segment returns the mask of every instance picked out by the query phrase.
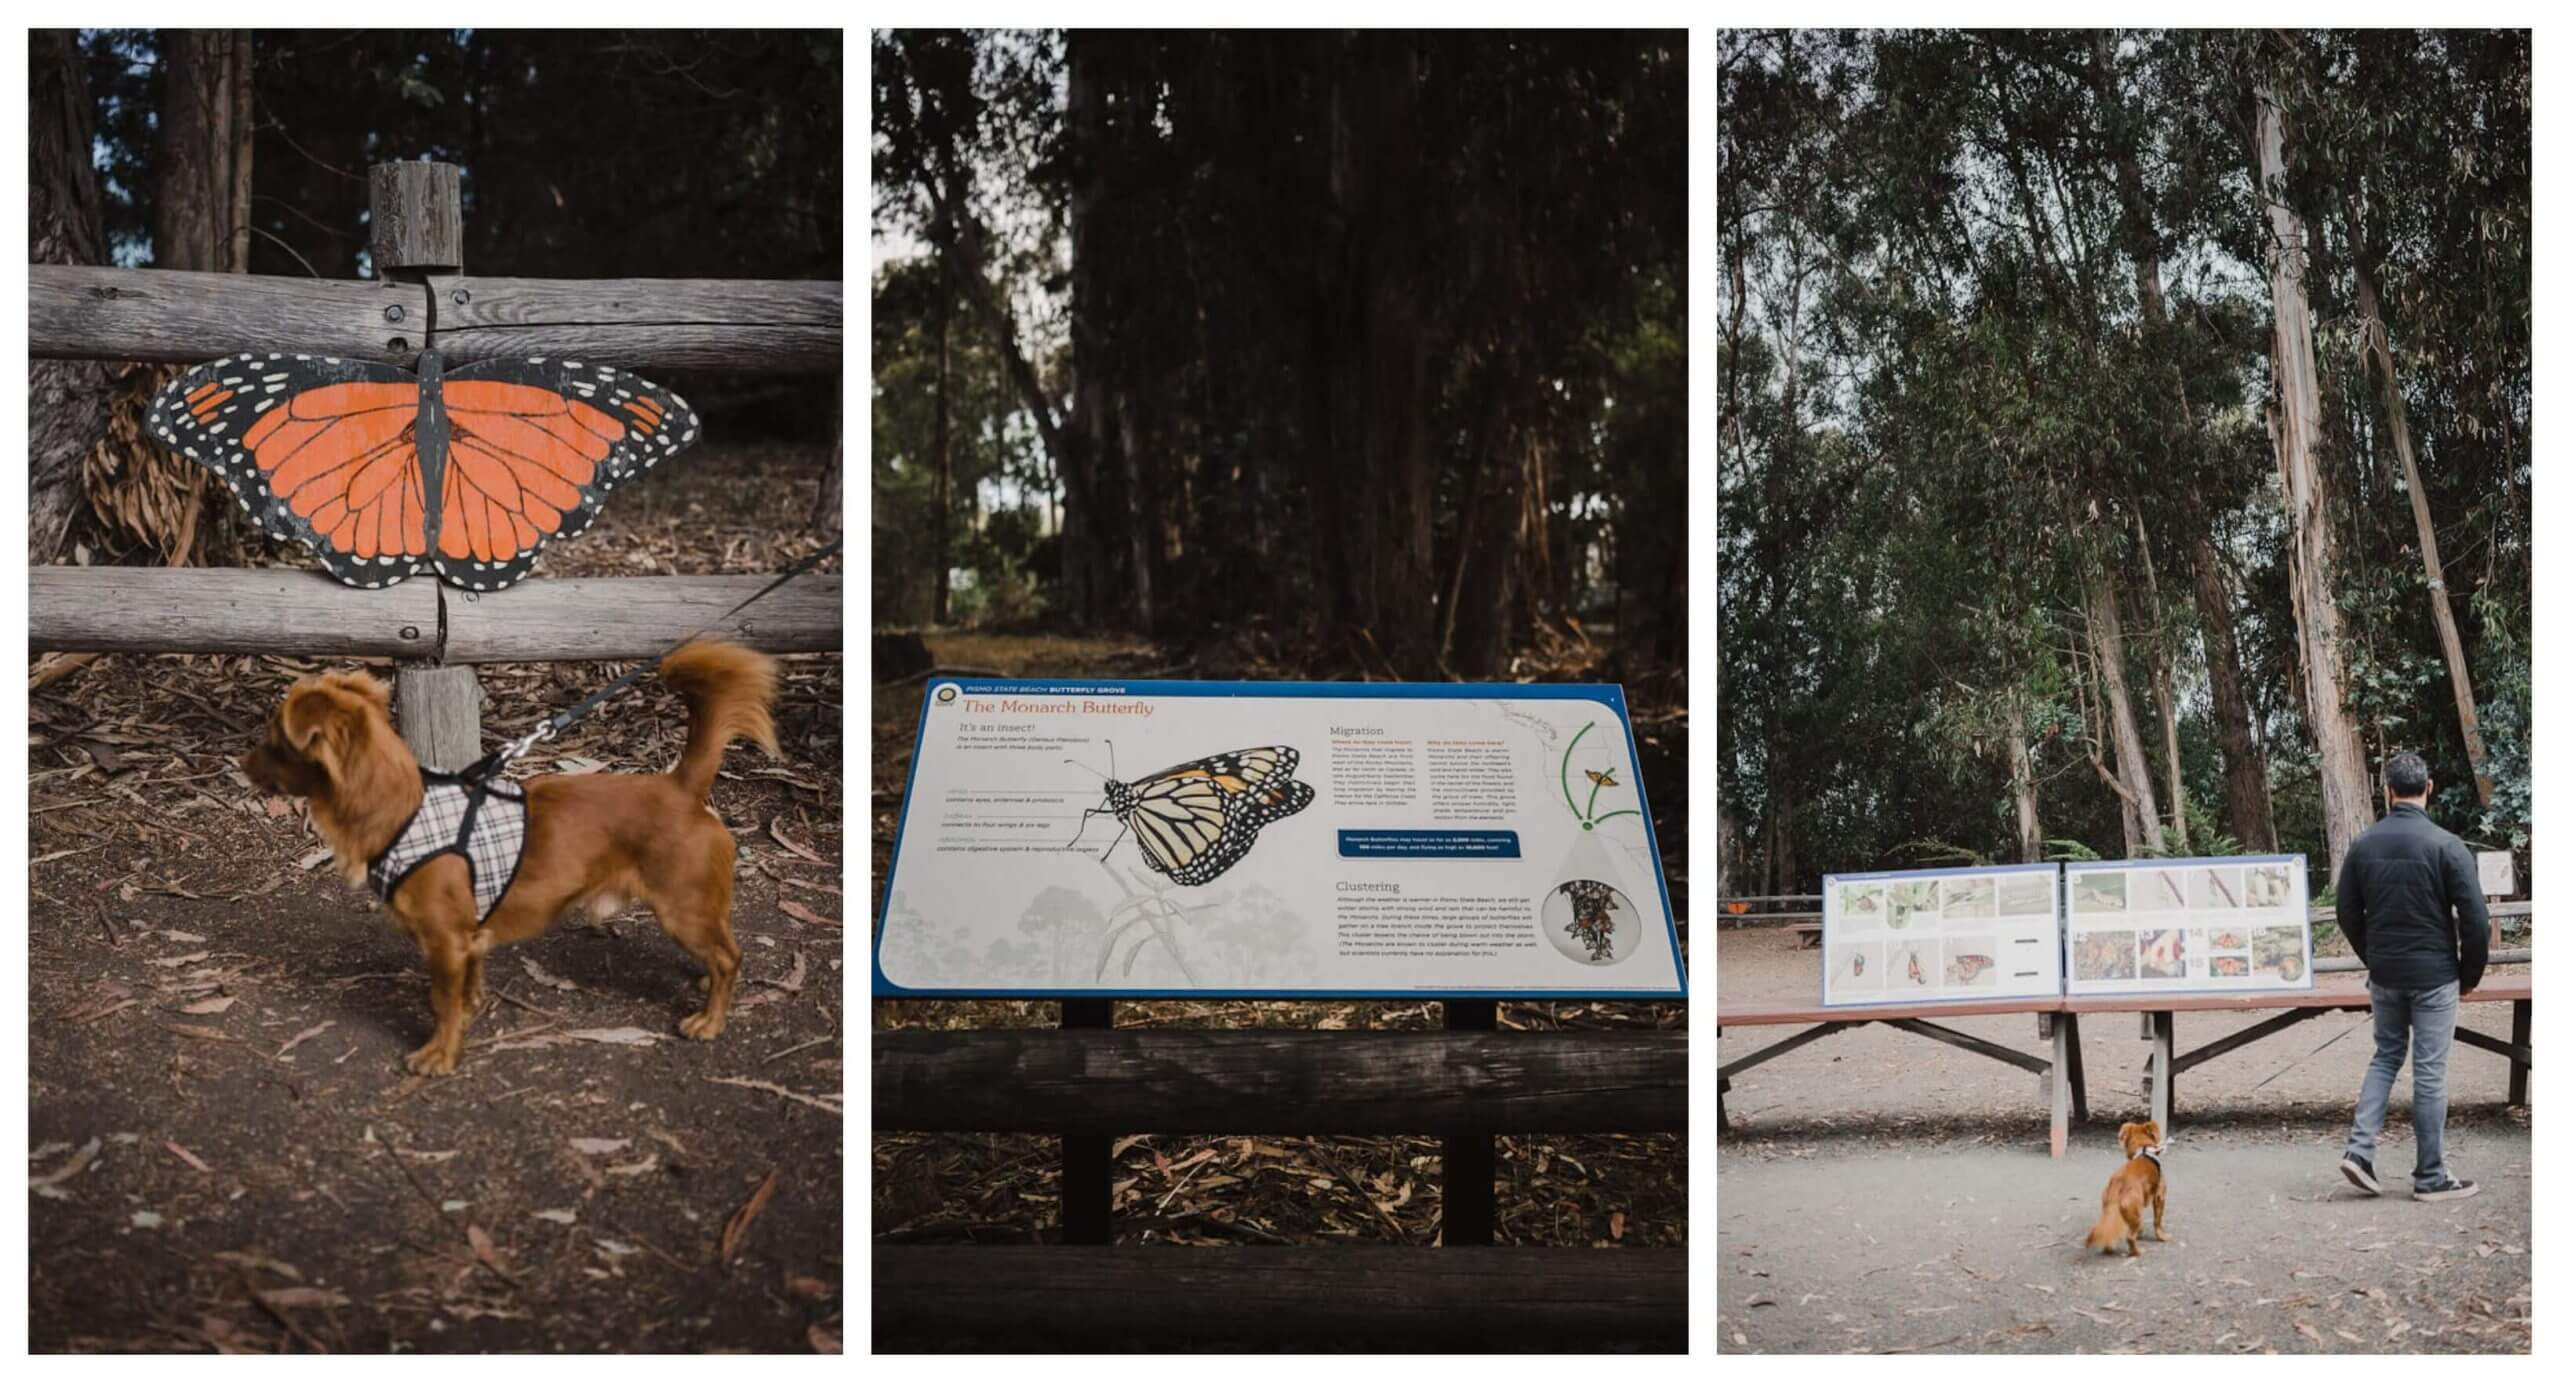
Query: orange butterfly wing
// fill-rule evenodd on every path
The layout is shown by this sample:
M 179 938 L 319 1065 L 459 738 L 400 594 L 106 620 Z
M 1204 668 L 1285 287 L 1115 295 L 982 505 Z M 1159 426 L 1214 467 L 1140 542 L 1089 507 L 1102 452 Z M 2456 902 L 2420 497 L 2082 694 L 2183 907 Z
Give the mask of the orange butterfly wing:
M 610 491 L 697 439 L 699 422 L 680 396 L 614 367 L 541 359 L 483 361 L 444 373 L 438 386 L 446 424 L 442 456 L 422 437 L 420 377 L 393 366 L 341 358 L 252 354 L 222 358 L 186 374 L 158 394 L 145 424 L 152 437 L 221 475 L 245 510 L 277 538 L 299 538 L 345 583 L 371 588 L 391 584 L 426 566 L 472 590 L 496 590 L 521 580 L 548 539 L 585 530 Z
M 681 398 L 633 375 L 606 367 L 534 359 L 483 362 L 458 368 L 444 378 L 443 395 L 452 426 L 433 561 L 448 579 L 475 589 L 498 589 L 522 578 L 537 551 L 554 536 L 575 535 L 591 524 L 607 492 L 698 436 L 698 423 Z
M 420 395 L 415 377 L 392 366 L 326 357 L 244 355 L 217 360 L 183 376 L 160 393 L 145 424 L 153 436 L 222 476 L 245 511 L 278 539 L 297 538 L 315 550 L 330 573 L 352 585 L 381 588 L 414 573 L 428 559 L 425 482 L 416 429 Z

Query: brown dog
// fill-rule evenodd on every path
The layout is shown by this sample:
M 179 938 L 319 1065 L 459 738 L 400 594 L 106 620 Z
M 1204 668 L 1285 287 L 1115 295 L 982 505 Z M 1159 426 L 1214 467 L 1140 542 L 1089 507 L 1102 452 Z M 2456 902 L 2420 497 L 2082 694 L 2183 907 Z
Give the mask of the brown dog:
M 2128 1160 L 2109 1181 L 2103 1193 L 2100 1217 L 2084 1242 L 2084 1248 L 2093 1246 L 2105 1253 L 2121 1243 L 2131 1256 L 2140 1256 L 2139 1241 L 2143 1208 L 2149 1205 L 2155 1242 L 2164 1242 L 2165 1186 L 2159 1158 L 2161 1142 L 2156 1121 L 2122 1124 L 2118 1137 Z
M 688 703 L 690 735 L 669 774 L 546 775 L 525 783 L 521 801 L 502 795 L 523 846 L 506 880 L 483 878 L 477 857 L 437 852 L 394 878 L 373 870 L 399 925 L 420 945 L 432 980 L 433 1035 L 406 1060 L 412 1073 L 435 1075 L 454 1070 L 468 1024 L 483 995 L 483 958 L 494 945 L 535 938 L 562 912 L 578 905 L 603 918 L 633 899 L 650 904 L 664 930 L 697 958 L 707 970 L 707 1002 L 678 1026 L 687 1038 L 714 1039 L 725 1025 L 741 958 L 730 925 L 736 843 L 706 802 L 726 745 L 743 736 L 779 758 L 770 709 L 776 665 L 764 655 L 722 640 L 688 642 L 659 663 L 660 677 Z M 327 674 L 295 683 L 242 768 L 261 789 L 304 798 L 344 877 L 357 884 L 427 816 L 428 781 L 389 719 L 390 689 L 368 674 Z

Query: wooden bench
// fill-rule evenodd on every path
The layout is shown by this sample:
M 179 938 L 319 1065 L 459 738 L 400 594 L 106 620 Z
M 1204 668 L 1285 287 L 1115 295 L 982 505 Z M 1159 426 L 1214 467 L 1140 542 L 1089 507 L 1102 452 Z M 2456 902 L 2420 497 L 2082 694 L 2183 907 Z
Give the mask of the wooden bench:
M 2086 1086 L 2076 1023 L 2056 998 L 2019 998 L 1975 1001 L 1829 1008 L 1771 1004 L 1719 1003 L 1717 1014 L 1718 1036 L 1724 1028 L 1810 1024 L 1815 1026 L 1719 1066 L 1717 1104 L 1719 1134 L 1731 1131 L 1723 1099 L 1732 1077 L 1827 1035 L 1871 1023 L 1880 1023 L 2013 1065 L 2038 1075 L 2049 1106 L 2052 1156 L 2062 1156 L 2070 1118 L 2087 1119 Z M 2045 1056 L 2017 1050 L 1940 1025 L 1937 1018 L 2022 1013 L 2037 1014 L 2039 1039 L 2050 1046 Z M 2058 1069 L 2066 1074 L 2061 1082 L 2052 1078 Z
M 2176 1075 L 2301 1022 L 2329 1013 L 2370 1009 L 2370 1000 L 2360 979 L 2350 982 L 2323 976 L 2311 991 L 2235 994 L 2076 996 L 2062 1000 L 2064 1015 L 2075 1028 L 2079 1014 L 2136 1012 L 2142 1016 L 2143 1034 L 2154 1045 L 2146 1079 L 2150 1087 L 2152 1114 L 2166 1137 L 2172 1116 Z M 2527 1104 L 2530 1063 L 2531 979 L 2529 970 L 2488 975 L 2462 1002 L 2466 1004 L 2513 1003 L 2511 1039 L 2501 1040 L 2457 1025 L 2455 1040 L 2505 1056 L 2509 1062 L 2508 1105 Z M 2175 1051 L 2175 1018 L 2179 1012 L 2268 1012 L 2273 1016 L 2183 1055 Z
M 1688 1332 L 1686 1254 L 1672 1250 L 1492 1247 L 1496 1134 L 1687 1132 L 1688 1035 L 1683 1031 L 1500 1032 L 1494 1000 L 1448 1000 L 1443 1031 L 1349 1031 L 1113 1029 L 1110 1000 L 1064 1000 L 1060 1028 L 874 1032 L 872 1039 L 872 1127 L 879 1132 L 1013 1132 L 1061 1136 L 1060 1245 L 1011 1248 L 874 1244 L 873 1347 L 878 1350 L 1202 1348 L 1539 1349 L 1565 1338 L 1605 1340 L 1611 1348 L 1684 1349 Z M 1442 1137 L 1442 1248 L 1343 1245 L 1229 1250 L 1111 1246 L 1112 1137 L 1125 1133 L 1363 1135 L 1436 1132 Z

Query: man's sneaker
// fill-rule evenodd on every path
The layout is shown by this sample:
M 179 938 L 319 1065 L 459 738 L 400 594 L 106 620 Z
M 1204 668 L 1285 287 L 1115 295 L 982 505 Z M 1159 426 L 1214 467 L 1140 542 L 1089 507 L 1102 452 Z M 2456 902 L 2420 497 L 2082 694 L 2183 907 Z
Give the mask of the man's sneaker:
M 2476 1194 L 2479 1189 L 2478 1183 L 2456 1177 L 2431 1188 L 2417 1189 L 2412 1193 L 2417 1201 L 2439 1201 L 2465 1198 Z
M 2339 1165 L 2340 1170 L 2349 1182 L 2370 1195 L 2382 1195 L 2382 1188 L 2372 1166 L 2366 1159 L 2351 1153 L 2342 1156 Z

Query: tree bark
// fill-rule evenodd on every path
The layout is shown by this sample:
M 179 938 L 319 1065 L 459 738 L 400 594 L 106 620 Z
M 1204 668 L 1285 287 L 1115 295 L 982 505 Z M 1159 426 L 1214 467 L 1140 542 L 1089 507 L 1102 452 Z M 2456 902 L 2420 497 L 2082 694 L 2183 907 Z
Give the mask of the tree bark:
M 2017 697 L 2012 697 L 2007 712 L 2006 744 L 2016 829 L 2020 851 L 2019 863 L 2041 863 L 2043 852 L 2035 782 L 2023 707 Z
M 2172 835 L 2183 843 L 2187 838 L 2186 797 L 2183 782 L 2174 685 L 2175 648 L 2169 636 L 2167 611 L 2147 537 L 2147 526 L 2136 512 L 2137 540 L 2142 551 L 2148 610 L 2153 629 L 2150 644 L 2153 655 L 2146 662 L 2163 740 L 2164 769 L 2169 789 L 2171 812 L 2168 825 Z
M 246 30 L 168 30 L 163 33 L 166 80 L 154 229 L 154 267 L 217 272 L 246 272 L 249 231 L 249 194 L 254 143 L 251 137 L 251 38 Z
M 2267 854 L 2277 848 L 2265 767 L 2254 741 L 2245 690 L 2239 672 L 2239 657 L 2229 593 L 2209 531 L 2199 526 L 2189 531 L 2190 562 L 2194 570 L 2194 594 L 2204 637 L 2205 653 L 2222 761 L 2226 824 L 2244 850 Z
M 2478 798 L 2484 810 L 2491 801 L 2493 785 L 2487 771 L 2487 753 L 2479 723 L 2461 635 L 2456 622 L 2438 552 L 2430 509 L 2408 430 L 2405 406 L 2372 273 L 2372 259 L 2362 231 L 2361 220 L 2350 198 L 2348 224 L 2357 282 L 2358 303 L 2364 320 L 2363 346 L 2379 375 L 2378 389 L 2412 508 L 2433 613 Z
M 943 254 L 939 268 L 940 289 L 937 317 L 937 358 L 934 441 L 936 459 L 933 488 L 933 621 L 938 627 L 950 623 L 950 543 L 952 463 L 950 440 L 951 320 L 954 303 L 954 269 L 951 255 Z
M 2103 566 L 2104 558 L 2091 564 L 2089 586 L 2089 624 L 2114 741 L 2119 788 L 2131 813 L 2128 847 L 2137 843 L 2155 852 L 2164 845 L 2160 816 L 2134 710 L 2126 668 L 2118 596 L 2113 574 Z
M 92 161 L 92 120 L 76 36 L 68 30 L 36 30 L 30 34 L 29 222 L 31 263 L 95 265 L 104 260 L 101 204 Z M 53 561 L 83 504 L 82 459 L 107 433 L 113 397 L 112 377 L 106 365 L 88 361 L 31 360 L 28 405 L 30 487 L 29 558 L 37 566 Z
M 2304 289 L 2307 253 L 2302 220 L 2285 201 L 2284 117 L 2270 86 L 2257 88 L 2254 137 L 2260 200 L 2271 227 L 2270 268 L 2273 314 L 2270 355 L 2274 396 L 2269 402 L 2267 421 L 2290 527 L 2289 562 L 2303 673 L 2304 710 L 2318 753 L 2330 869 L 2335 872 L 2351 843 L 2373 820 L 2363 736 L 2345 700 L 2343 657 L 2346 627 L 2333 593 L 2333 521 L 2321 459 L 2321 403 L 2310 312 Z

